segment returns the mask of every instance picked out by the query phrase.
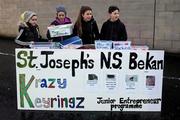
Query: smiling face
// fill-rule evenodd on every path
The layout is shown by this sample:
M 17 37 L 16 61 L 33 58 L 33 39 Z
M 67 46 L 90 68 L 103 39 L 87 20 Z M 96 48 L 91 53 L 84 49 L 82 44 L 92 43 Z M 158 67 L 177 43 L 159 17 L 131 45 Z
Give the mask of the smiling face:
M 82 16 L 84 21 L 90 21 L 92 18 L 92 11 L 90 10 L 88 10 L 83 13 L 85 14 L 82 14 Z
M 35 16 L 32 16 L 30 20 L 29 19 L 29 23 L 33 26 L 36 26 L 37 24 L 37 16 L 33 15 Z
M 111 13 L 109 13 L 110 17 L 110 21 L 114 22 L 114 21 L 118 20 L 120 15 L 119 10 L 116 10 Z

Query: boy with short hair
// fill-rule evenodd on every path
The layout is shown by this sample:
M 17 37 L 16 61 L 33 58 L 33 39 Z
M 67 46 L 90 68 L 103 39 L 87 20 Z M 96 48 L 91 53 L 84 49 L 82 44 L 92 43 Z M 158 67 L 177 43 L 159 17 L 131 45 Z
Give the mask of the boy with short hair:
M 118 7 L 116 6 L 110 6 L 108 10 L 109 15 L 109 19 L 105 22 L 103 24 L 101 30 L 101 40 L 106 40 L 121 41 L 126 41 L 127 39 L 127 34 L 125 25 L 120 21 L 119 16 L 120 16 L 119 13 L 120 11 Z

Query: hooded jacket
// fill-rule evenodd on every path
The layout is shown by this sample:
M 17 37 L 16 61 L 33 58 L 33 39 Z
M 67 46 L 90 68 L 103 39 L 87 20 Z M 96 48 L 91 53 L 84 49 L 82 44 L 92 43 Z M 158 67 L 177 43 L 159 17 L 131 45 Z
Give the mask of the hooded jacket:
M 29 45 L 29 42 L 39 42 L 41 38 L 39 31 L 39 28 L 37 24 L 37 26 L 33 26 L 29 23 L 23 24 L 25 23 L 21 23 L 19 26 L 19 35 L 16 37 L 15 42 L 20 45 L 25 46 Z

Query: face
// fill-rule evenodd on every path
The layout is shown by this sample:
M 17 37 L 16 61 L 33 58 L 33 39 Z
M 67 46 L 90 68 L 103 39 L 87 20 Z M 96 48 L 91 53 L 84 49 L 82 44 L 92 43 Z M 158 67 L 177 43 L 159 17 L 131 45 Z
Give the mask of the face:
M 29 21 L 29 22 L 32 26 L 36 26 L 37 24 L 37 16 L 33 16 Z
M 92 18 L 92 11 L 91 10 L 87 10 L 83 15 L 82 13 L 83 20 L 86 21 L 90 21 Z
M 65 13 L 63 12 L 59 12 L 58 11 L 57 16 L 60 21 L 64 21 L 65 15 Z
M 110 14 L 110 19 L 112 22 L 118 20 L 120 15 L 119 16 L 119 12 L 120 11 L 116 10 L 111 13 Z

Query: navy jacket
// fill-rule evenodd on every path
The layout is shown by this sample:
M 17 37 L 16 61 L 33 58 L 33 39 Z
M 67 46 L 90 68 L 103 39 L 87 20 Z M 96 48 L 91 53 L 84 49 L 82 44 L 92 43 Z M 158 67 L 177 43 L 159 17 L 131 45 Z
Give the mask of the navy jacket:
M 127 34 L 125 26 L 119 19 L 117 21 L 113 22 L 112 22 L 109 20 L 108 20 L 105 22 L 104 23 L 102 26 L 101 31 L 101 38 L 99 39 L 103 40 L 107 40 L 120 41 L 126 41 L 127 39 Z

